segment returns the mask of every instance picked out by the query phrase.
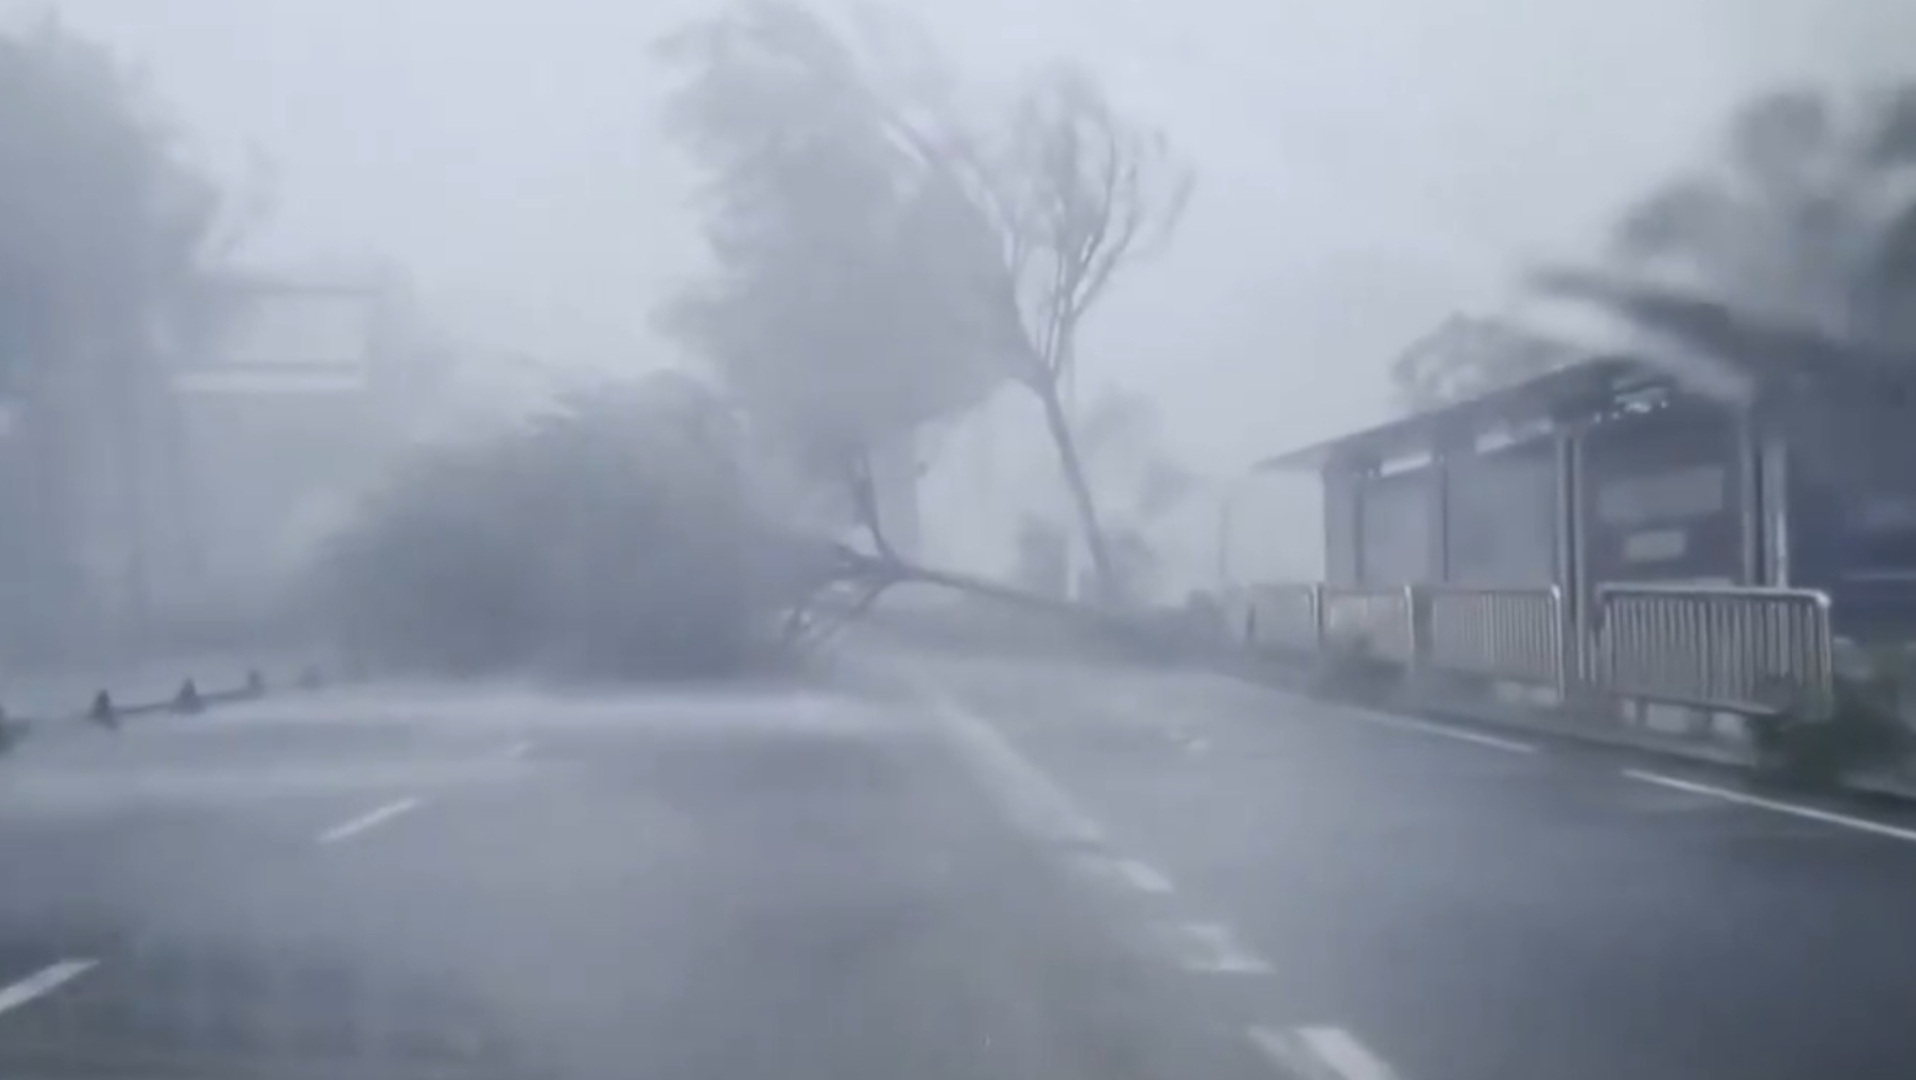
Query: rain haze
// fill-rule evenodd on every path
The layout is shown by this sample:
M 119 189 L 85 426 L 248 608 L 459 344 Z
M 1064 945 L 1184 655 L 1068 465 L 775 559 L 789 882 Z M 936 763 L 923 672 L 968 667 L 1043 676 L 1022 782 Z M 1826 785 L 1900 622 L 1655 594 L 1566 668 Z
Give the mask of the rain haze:
M 1193 160 L 1202 190 L 1175 245 L 1156 265 L 1140 268 L 1092 327 L 1097 373 L 1163 401 L 1181 446 L 1218 469 L 1382 417 L 1389 358 L 1450 312 L 1499 310 L 1523 260 L 1591 244 L 1630 197 L 1687 163 L 1741 95 L 1798 76 L 1891 71 L 1916 19 L 1906 4 L 1783 0 L 1635 0 L 1598 6 L 1503 0 L 1288 0 L 1282 3 L 931 2 L 899 6 L 924 20 L 956 71 L 987 90 L 1039 62 L 1066 57 L 1092 65 L 1120 101 L 1166 131 Z M 561 364 L 616 368 L 669 362 L 649 323 L 654 298 L 700 263 L 696 225 L 683 209 L 690 181 L 655 117 L 662 79 L 647 58 L 649 43 L 699 4 L 666 2 L 459 0 L 323 3 L 306 0 L 72 0 L 52 7 L 143 66 L 182 129 L 228 177 L 247 177 L 258 153 L 270 175 L 271 211 L 247 249 L 262 260 L 389 260 L 408 269 L 440 318 L 462 335 Z
M 1916 688 L 1916 0 L 0 0 L 0 1076 L 892 1080 L 1902 1080 L 1916 1056 Z

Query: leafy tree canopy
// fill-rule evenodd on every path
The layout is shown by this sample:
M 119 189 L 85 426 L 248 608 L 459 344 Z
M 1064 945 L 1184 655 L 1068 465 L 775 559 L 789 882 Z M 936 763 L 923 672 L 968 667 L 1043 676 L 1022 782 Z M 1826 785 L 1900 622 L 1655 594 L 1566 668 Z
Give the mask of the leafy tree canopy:
M 103 49 L 74 37 L 50 22 L 23 36 L 0 36 L 0 212 L 0 359 L 7 381 L 20 390 L 59 364 L 126 362 L 152 348 L 188 338 L 206 327 L 212 299 L 204 267 L 218 233 L 220 201 L 213 186 L 186 164 L 140 88 Z

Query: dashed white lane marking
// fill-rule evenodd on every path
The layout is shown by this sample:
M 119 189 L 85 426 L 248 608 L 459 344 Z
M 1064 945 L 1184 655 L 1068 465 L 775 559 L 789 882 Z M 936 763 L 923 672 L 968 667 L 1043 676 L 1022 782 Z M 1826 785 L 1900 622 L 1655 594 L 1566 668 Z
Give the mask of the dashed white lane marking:
M 532 748 L 532 743 L 528 740 L 522 740 L 506 747 L 502 752 L 502 756 L 511 759 L 516 759 L 525 756 Z
M 18 982 L 0 989 L 0 1015 L 9 1012 L 48 994 L 86 973 L 98 965 L 96 960 L 67 960 L 56 963 Z
M 1172 894 L 1175 890 L 1170 880 L 1151 866 L 1132 859 L 1120 858 L 1113 860 L 1112 870 L 1131 886 L 1143 892 L 1164 895 Z
M 1017 825 L 1042 839 L 1071 844 L 1095 845 L 1103 843 L 1104 830 L 1075 804 L 1071 798 L 1015 750 L 991 724 L 944 697 L 935 695 L 931 700 L 948 733 Z
M 320 834 L 317 843 L 326 844 L 336 843 L 356 836 L 417 808 L 424 802 L 419 797 L 408 797 L 391 802 L 345 822 Z
M 1638 770 L 1625 770 L 1624 775 L 1630 779 L 1750 807 L 1762 809 L 1907 842 L 1916 842 L 1916 831 L 1840 814 L 1768 799 L 1731 790 Z
M 1300 1076 L 1306 1080 L 1397 1080 L 1399 1074 L 1348 1031 L 1338 1027 L 1313 1026 L 1284 1031 L 1252 1026 L 1247 1033 L 1252 1042 L 1282 1071 Z
M 1089 876 L 1106 885 L 1117 885 L 1156 895 L 1171 895 L 1176 891 L 1172 882 L 1150 865 L 1131 859 L 1101 852 L 1077 854 L 1072 861 Z
M 1238 974 L 1269 974 L 1272 970 L 1270 964 L 1240 944 L 1226 927 L 1211 923 L 1183 923 L 1172 928 L 1168 936 L 1181 964 L 1188 970 L 1207 973 Z
M 1533 754 L 1538 749 L 1533 744 L 1412 718 L 1346 706 L 1338 710 L 1379 726 L 1414 733 L 1444 738 L 1511 753 Z

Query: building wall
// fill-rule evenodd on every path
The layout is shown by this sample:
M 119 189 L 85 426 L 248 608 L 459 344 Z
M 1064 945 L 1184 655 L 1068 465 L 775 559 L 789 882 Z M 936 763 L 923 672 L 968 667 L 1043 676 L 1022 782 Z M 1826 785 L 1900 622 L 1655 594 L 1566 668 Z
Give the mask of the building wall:
M 1358 487 L 1358 578 L 1366 585 L 1394 585 L 1402 583 L 1431 581 L 1435 576 L 1433 534 L 1438 522 L 1440 490 L 1435 469 L 1427 465 L 1403 473 L 1368 479 Z
M 408 441 L 407 416 L 417 411 L 403 377 L 407 343 L 390 333 L 388 295 L 378 289 L 295 283 L 254 288 L 236 323 L 215 349 L 183 366 L 173 384 L 178 462 L 156 524 L 165 537 L 154 586 L 157 598 L 180 618 L 217 618 L 217 609 L 240 611 L 268 606 L 300 581 L 327 537 L 344 522 L 354 503 Z
M 1916 622 L 1916 425 L 1903 416 L 1899 422 L 1858 423 L 1856 436 L 1831 446 L 1788 446 L 1783 438 L 1774 439 L 1764 461 L 1782 477 L 1765 484 L 1765 494 L 1782 505 L 1765 507 L 1765 520 L 1771 523 L 1772 567 L 1792 586 L 1822 590 L 1831 596 L 1840 629 L 1860 637 L 1908 637 Z
M 1635 581 L 1734 583 L 1747 581 L 1745 553 L 1749 539 L 1739 426 L 1731 412 L 1706 403 L 1685 403 L 1597 425 L 1581 436 L 1579 499 L 1579 519 L 1586 582 Z
M 1307 472 L 1251 472 L 1220 486 L 1220 499 L 1226 504 L 1219 519 L 1225 558 L 1213 575 L 1226 587 L 1278 582 L 1319 580 L 1325 573 L 1325 513 L 1319 477 Z
M 1479 453 L 1456 455 L 1446 460 L 1445 581 L 1475 585 L 1548 585 L 1558 579 L 1559 483 L 1556 441 L 1546 437 Z

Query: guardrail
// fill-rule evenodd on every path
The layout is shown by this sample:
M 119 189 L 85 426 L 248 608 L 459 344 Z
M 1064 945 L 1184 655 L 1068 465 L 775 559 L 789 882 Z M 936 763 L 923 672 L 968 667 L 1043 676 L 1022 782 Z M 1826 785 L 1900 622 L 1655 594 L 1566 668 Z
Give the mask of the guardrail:
M 1416 593 L 1413 587 L 1379 588 L 1358 588 L 1323 586 L 1321 590 L 1321 643 L 1339 646 L 1362 645 L 1375 659 L 1414 666 L 1419 654 L 1420 637 L 1416 623 Z
M 128 696 L 116 697 L 110 680 L 96 683 L 90 695 L 83 697 L 78 685 L 69 688 L 71 695 L 39 701 L 37 707 L 14 709 L 0 707 L 0 753 L 8 750 L 26 734 L 71 724 L 90 723 L 114 730 L 130 718 L 159 713 L 194 714 L 214 705 L 263 697 L 271 685 L 282 688 L 317 689 L 330 680 L 326 668 L 310 662 L 296 665 L 275 666 L 270 678 L 261 667 L 246 667 L 242 676 L 228 666 L 225 674 L 233 680 L 205 683 L 189 670 L 171 693 L 161 693 L 150 678 L 138 679 L 138 688 L 118 687 L 133 692 Z M 332 676 L 351 675 L 356 672 L 339 671 Z
M 1834 709 L 1834 664 L 1829 599 L 1820 592 L 1790 589 L 1618 584 L 1599 588 L 1595 675 L 1600 687 L 1611 694 L 1701 708 L 1760 715 L 1789 712 L 1803 719 L 1826 719 Z
M 1310 652 L 1320 647 L 1321 627 L 1322 587 L 1315 585 L 1278 584 L 1253 586 L 1246 592 L 1245 632 L 1251 645 L 1258 650 L 1285 653 Z
M 1431 670 L 1543 686 L 1562 693 L 1566 689 L 1567 667 L 1565 620 L 1560 588 L 1479 588 L 1446 586 L 1418 588 L 1424 609 L 1422 620 L 1422 663 Z
M 1447 673 L 1548 687 L 1565 696 L 1582 693 L 1752 715 L 1789 713 L 1799 719 L 1826 719 L 1834 709 L 1834 644 L 1827 596 L 1808 590 L 1621 583 L 1598 589 L 1598 632 L 1573 634 L 1560 588 L 1437 586 L 1366 588 L 1296 584 L 1259 586 L 1250 590 L 1245 644 L 1256 650 L 1306 656 L 1362 642 L 1373 657 L 1419 673 Z

